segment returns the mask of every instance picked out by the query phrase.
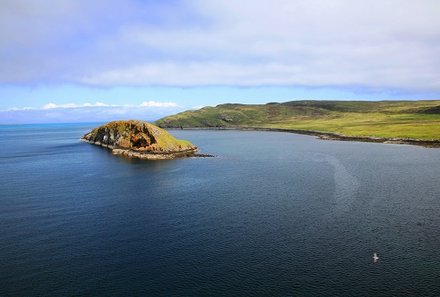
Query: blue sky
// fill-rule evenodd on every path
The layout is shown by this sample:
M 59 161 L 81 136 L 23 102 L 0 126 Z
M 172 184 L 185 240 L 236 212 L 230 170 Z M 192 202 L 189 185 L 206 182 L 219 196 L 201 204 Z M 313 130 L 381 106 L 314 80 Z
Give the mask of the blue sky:
M 0 4 L 0 115 L 0 123 L 12 123 L 102 121 L 129 118 L 152 120 L 184 110 L 228 102 L 257 103 L 306 99 L 370 100 L 425 99 L 440 99 L 440 2 L 433 0 L 352 1 L 348 0 L 243 0 L 239 1 L 207 0 L 157 1 L 147 0 L 106 1 L 64 0 L 53 1 L 37 0 L 3 0 Z

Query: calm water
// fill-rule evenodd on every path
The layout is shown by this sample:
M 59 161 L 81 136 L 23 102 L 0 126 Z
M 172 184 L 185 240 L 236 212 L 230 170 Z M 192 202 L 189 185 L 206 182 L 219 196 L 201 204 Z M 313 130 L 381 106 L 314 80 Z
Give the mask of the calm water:
M 79 137 L 95 125 L 77 125 L 0 126 L 0 296 L 46 296 L 57 295 L 96 296 L 349 296 L 358 295 L 440 296 L 440 150 L 410 146 L 328 141 L 321 141 L 311 137 L 285 133 L 222 131 L 172 131 L 176 136 L 193 141 L 205 153 L 216 154 L 217 158 L 193 158 L 168 161 L 136 161 L 113 156 L 104 149 L 80 142 Z M 374 251 L 379 253 L 379 263 L 371 263 Z

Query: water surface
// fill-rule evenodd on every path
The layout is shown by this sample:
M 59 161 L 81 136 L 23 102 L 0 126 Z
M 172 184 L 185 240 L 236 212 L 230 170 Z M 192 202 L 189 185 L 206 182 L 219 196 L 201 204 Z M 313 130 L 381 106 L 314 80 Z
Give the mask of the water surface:
M 57 295 L 96 296 L 339 296 L 440 295 L 440 183 L 440 150 L 412 146 L 318 140 L 313 137 L 286 133 L 248 131 L 171 131 L 178 137 L 187 139 L 198 145 L 203 153 L 215 154 L 217 158 L 191 158 L 166 161 L 137 161 L 114 156 L 105 149 L 80 142 L 78 138 L 92 128 L 94 124 L 0 126 L 0 296 L 53 296 Z M 379 252 L 380 262 L 373 265 L 373 252 Z

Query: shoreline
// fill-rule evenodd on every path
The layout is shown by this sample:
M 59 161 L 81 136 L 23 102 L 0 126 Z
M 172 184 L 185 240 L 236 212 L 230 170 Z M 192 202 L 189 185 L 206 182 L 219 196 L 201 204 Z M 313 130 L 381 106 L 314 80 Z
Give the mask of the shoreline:
M 80 138 L 81 141 L 101 147 L 106 148 L 110 150 L 112 154 L 131 158 L 135 158 L 147 160 L 169 160 L 177 158 L 186 157 L 209 157 L 212 155 L 203 154 L 199 154 L 197 149 L 192 149 L 173 152 L 144 152 L 127 149 L 115 148 L 114 146 L 105 144 L 98 141 L 94 142 L 83 138 Z
M 424 140 L 405 138 L 387 138 L 383 137 L 361 136 L 351 136 L 330 132 L 325 132 L 310 130 L 287 129 L 277 128 L 267 128 L 245 127 L 204 127 L 184 128 L 172 127 L 174 128 L 163 127 L 164 129 L 173 130 L 224 130 L 247 131 L 256 131 L 279 132 L 291 133 L 303 135 L 315 136 L 322 140 L 335 140 L 344 141 L 367 142 L 390 144 L 399 144 L 414 145 L 421 146 L 427 148 L 440 148 L 440 140 Z

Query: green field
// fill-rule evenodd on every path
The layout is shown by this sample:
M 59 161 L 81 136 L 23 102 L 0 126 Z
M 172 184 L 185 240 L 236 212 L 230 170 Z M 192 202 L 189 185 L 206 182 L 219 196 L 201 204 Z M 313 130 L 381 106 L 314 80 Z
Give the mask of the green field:
M 187 111 L 160 119 L 156 123 L 159 127 L 168 128 L 267 128 L 288 129 L 336 133 L 343 135 L 359 137 L 359 136 L 389 138 L 395 138 L 425 140 L 440 140 L 440 100 L 427 100 L 425 101 L 294 101 L 283 103 L 270 103 L 262 105 L 224 104 L 213 107 L 206 107 L 193 111 Z

